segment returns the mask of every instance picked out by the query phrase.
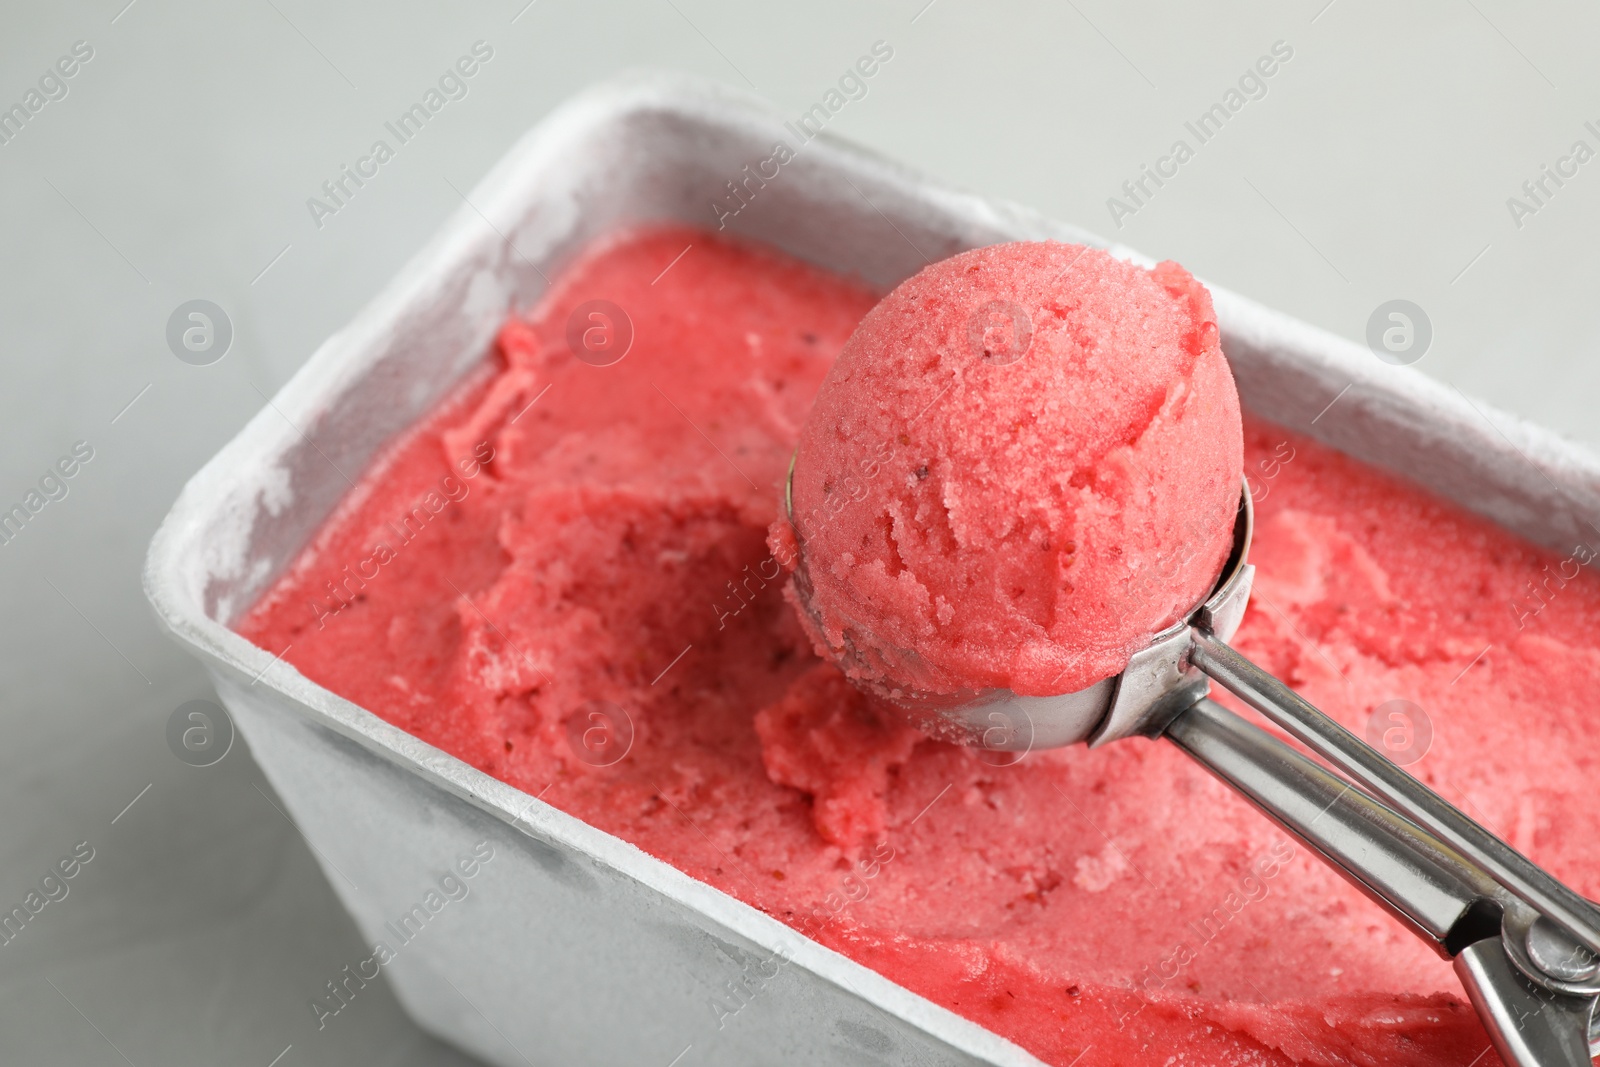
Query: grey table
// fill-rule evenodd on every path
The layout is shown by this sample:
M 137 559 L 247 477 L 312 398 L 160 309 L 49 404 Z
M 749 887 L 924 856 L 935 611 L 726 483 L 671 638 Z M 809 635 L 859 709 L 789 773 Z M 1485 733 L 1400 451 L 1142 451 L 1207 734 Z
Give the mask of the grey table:
M 79 841 L 95 849 L 68 888 L 0 949 L 0 1061 L 33 1064 L 440 1064 L 466 1061 L 415 1030 L 379 982 L 320 1032 L 308 1002 L 361 947 L 318 867 L 241 744 L 211 768 L 174 759 L 164 734 L 173 709 L 208 692 L 200 672 L 158 634 L 139 589 L 143 547 L 180 486 L 419 245 L 512 140 L 561 99 L 597 78 L 637 65 L 686 69 L 752 90 L 799 116 L 880 40 L 894 55 L 828 127 L 954 183 L 1085 225 L 1336 332 L 1362 339 L 1375 308 L 1401 298 L 1424 309 L 1433 340 L 1413 369 L 1595 446 L 1600 280 L 1600 76 L 1589 54 L 1600 20 L 1592 4 L 1470 0 L 1391 6 L 1371 0 L 1300 0 L 1209 6 L 1080 0 L 1058 5 L 940 0 L 755 6 L 716 0 L 534 0 L 322 5 L 305 0 L 84 0 L 28 5 L 12 0 L 0 11 L 0 108 L 24 107 L 0 116 L 0 398 L 0 511 L 23 502 L 78 441 L 94 452 L 0 551 L 1 912 L 17 905 Z M 423 129 L 331 213 L 307 206 L 477 41 L 493 53 Z M 169 316 L 194 298 L 222 306 L 234 332 L 226 358 L 203 367 L 177 359 L 166 340 Z

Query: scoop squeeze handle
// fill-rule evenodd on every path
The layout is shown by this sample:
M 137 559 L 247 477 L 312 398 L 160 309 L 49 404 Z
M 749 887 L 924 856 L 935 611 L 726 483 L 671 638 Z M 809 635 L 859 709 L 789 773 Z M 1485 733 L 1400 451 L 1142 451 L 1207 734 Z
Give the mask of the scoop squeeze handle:
M 1504 888 L 1565 929 L 1593 953 L 1600 954 L 1600 912 L 1589 902 L 1466 815 L 1212 634 L 1196 627 L 1189 661 L 1283 729 L 1480 868 Z
M 1175 718 L 1163 734 L 1204 767 L 1254 804 L 1444 955 L 1477 900 L 1494 893 L 1495 885 L 1404 818 L 1285 743 L 1206 697 Z
M 1247 799 L 1452 962 L 1501 1060 L 1514 1067 L 1578 1067 L 1589 1064 L 1595 996 L 1571 994 L 1537 984 L 1511 959 L 1503 938 L 1504 911 L 1524 909 L 1524 905 L 1479 868 L 1395 811 L 1265 731 L 1208 698 L 1202 698 L 1168 722 L 1162 735 Z

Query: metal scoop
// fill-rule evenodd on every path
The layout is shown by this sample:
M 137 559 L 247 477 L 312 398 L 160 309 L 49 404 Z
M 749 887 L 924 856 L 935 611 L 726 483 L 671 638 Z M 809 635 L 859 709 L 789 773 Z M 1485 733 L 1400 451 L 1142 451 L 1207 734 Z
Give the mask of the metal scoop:
M 1253 508 L 1246 484 L 1235 524 L 1233 549 L 1211 594 L 1186 619 L 1153 638 L 1119 674 L 1073 693 L 1033 698 L 998 689 L 939 697 L 910 692 L 897 702 L 909 720 L 933 736 L 1003 753 L 1084 743 L 1094 746 L 1129 736 L 1165 737 L 1254 804 L 1422 938 L 1452 964 L 1503 1061 L 1523 1067 L 1589 1065 L 1600 1048 L 1600 910 L 1227 645 L 1248 603 L 1254 569 L 1246 560 L 1253 528 Z M 1338 775 L 1206 697 L 1214 679 L 1342 772 Z M 800 552 L 795 571 L 796 590 L 808 611 L 812 588 L 799 527 Z M 792 461 L 784 504 L 792 523 Z

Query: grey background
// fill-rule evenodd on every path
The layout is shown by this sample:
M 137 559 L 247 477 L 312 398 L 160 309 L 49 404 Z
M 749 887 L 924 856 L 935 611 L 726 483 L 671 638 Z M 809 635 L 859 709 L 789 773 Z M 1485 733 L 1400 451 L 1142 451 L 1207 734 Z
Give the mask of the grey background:
M 96 857 L 0 954 L 0 1061 L 33 1064 L 447 1064 L 467 1061 L 416 1031 L 381 984 L 369 987 L 320 1033 L 307 1001 L 363 950 L 306 845 L 275 803 L 242 741 L 215 767 L 190 768 L 168 752 L 164 727 L 174 708 L 209 691 L 197 668 L 158 633 L 138 586 L 144 546 L 181 485 L 423 241 L 514 139 L 564 97 L 611 72 L 642 65 L 687 70 L 750 88 L 797 116 L 879 38 L 895 56 L 828 128 L 955 184 L 1078 223 L 1357 341 L 1377 304 L 1404 297 L 1427 309 L 1435 341 L 1415 370 L 1597 446 L 1600 160 L 1591 161 L 1518 229 L 1505 203 L 1522 185 L 1600 123 L 1599 12 L 1590 5 L 1489 0 L 1302 0 L 1214 5 L 1086 0 L 1050 5 L 956 0 L 748 5 L 719 0 L 539 0 L 325 5 L 306 0 L 80 0 L 27 6 L 8 0 L 0 14 L 0 106 L 10 107 L 78 39 L 91 43 L 95 56 L 0 154 L 0 507 L 10 507 L 80 438 L 96 456 L 0 555 L 0 793 L 0 912 L 15 906 L 55 861 L 88 840 Z M 469 88 L 319 230 L 304 203 L 478 39 L 495 51 Z M 1238 115 L 1118 230 L 1105 202 L 1167 147 L 1278 39 L 1295 54 Z M 229 354 L 211 367 L 180 363 L 163 340 L 170 312 L 197 297 L 227 308 L 236 334 Z

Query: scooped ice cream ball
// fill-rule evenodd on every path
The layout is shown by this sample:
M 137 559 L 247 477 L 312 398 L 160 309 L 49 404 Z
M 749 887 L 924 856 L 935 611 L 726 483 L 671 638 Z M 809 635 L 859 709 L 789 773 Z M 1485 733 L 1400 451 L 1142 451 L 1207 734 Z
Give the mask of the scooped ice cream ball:
M 1025 696 L 1073 692 L 1123 670 L 1130 655 L 1205 599 L 1229 554 L 1242 477 L 1242 430 L 1238 394 L 1222 350 L 1210 295 L 1185 269 L 1169 261 L 1148 269 L 1081 245 L 1024 241 L 978 249 L 933 264 L 895 288 L 865 316 L 832 369 L 802 430 L 793 470 L 788 513 L 772 532 L 779 555 L 798 549 L 799 566 L 789 592 L 816 647 L 861 687 L 893 699 L 1005 687 Z

